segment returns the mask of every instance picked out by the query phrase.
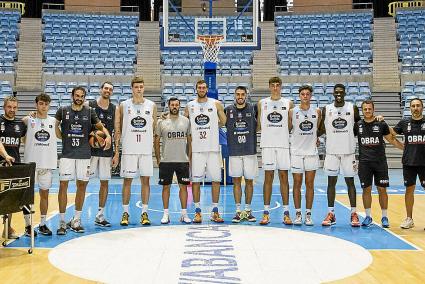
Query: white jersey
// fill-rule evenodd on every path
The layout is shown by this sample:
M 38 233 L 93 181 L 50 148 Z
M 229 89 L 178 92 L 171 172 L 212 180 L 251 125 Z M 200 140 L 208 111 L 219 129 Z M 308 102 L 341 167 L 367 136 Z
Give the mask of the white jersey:
M 131 98 L 121 103 L 123 107 L 122 110 L 123 121 L 122 130 L 122 154 L 137 154 L 135 155 L 144 154 L 152 154 L 153 140 L 153 116 L 155 103 L 145 98 L 143 103 L 139 104 L 134 104 Z
M 333 103 L 326 106 L 325 118 L 326 138 L 326 153 L 331 154 L 351 154 L 355 153 L 355 140 L 353 128 L 354 126 L 354 109 L 353 104 L 349 102 L 345 102 L 344 106 L 340 107 L 335 107 Z
M 209 97 L 206 103 L 200 103 L 195 100 L 188 103 L 187 106 L 189 113 L 189 117 L 191 129 L 192 141 L 192 152 L 207 152 L 212 151 L 216 152 L 220 151 L 219 140 L 219 121 L 216 104 L 216 100 Z
M 260 102 L 261 110 L 261 133 L 260 148 L 267 148 L 271 147 L 276 148 L 289 148 L 289 139 L 288 118 L 288 114 L 290 107 L 290 100 L 283 98 L 277 100 L 273 100 L 269 97 L 261 100 Z
M 45 119 L 37 118 L 29 118 L 27 128 L 26 139 L 24 151 L 24 163 L 35 162 L 37 169 L 57 169 L 57 139 L 55 131 L 56 118 L 49 116 Z
M 298 106 L 293 109 L 292 116 L 292 121 L 293 129 L 292 127 L 291 146 L 291 155 L 317 155 L 318 152 L 316 144 L 317 140 L 318 118 L 317 109 L 312 107 L 304 111 Z

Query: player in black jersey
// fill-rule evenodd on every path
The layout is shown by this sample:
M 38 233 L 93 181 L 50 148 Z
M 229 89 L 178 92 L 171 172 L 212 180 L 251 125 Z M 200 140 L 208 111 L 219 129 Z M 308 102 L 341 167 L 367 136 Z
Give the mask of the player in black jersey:
M 409 229 L 415 226 L 412 217 L 413 211 L 415 184 L 416 186 L 416 177 L 419 176 L 420 183 L 425 189 L 425 119 L 423 115 L 423 101 L 418 98 L 415 98 L 410 101 L 411 118 L 407 118 L 402 120 L 394 127 L 394 131 L 398 134 L 404 134 L 404 149 L 402 159 L 404 184 L 406 188 L 405 197 L 406 210 L 407 216 L 400 226 L 402 229 Z
M 388 228 L 389 224 L 387 215 L 388 201 L 388 196 L 385 188 L 389 186 L 388 167 L 385 152 L 385 144 L 384 139 L 399 149 L 403 150 L 403 144 L 395 138 L 389 127 L 385 121 L 377 121 L 374 112 L 374 103 L 370 100 L 365 100 L 361 105 L 364 118 L 356 123 L 354 131 L 358 138 L 359 152 L 359 166 L 358 171 L 359 177 L 363 191 L 363 203 L 366 213 L 366 217 L 361 225 L 367 227 L 371 225 L 373 221 L 371 215 L 371 205 L 372 199 L 371 195 L 372 183 L 373 179 L 378 190 L 379 196 L 379 201 L 382 211 L 382 215 L 381 222 L 383 227 Z

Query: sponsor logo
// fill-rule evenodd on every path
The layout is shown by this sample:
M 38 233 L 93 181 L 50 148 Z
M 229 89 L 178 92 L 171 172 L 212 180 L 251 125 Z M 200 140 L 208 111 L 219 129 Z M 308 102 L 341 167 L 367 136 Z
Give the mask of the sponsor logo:
M 20 129 L 19 125 L 15 125 L 14 128 L 15 132 L 19 132 L 20 130 Z
M 82 134 L 83 126 L 81 124 L 77 123 L 73 124 L 71 124 L 69 130 L 71 134 Z
M 283 117 L 281 114 L 275 111 L 267 115 L 267 118 L 269 122 L 274 123 L 278 123 L 282 121 Z
M 348 124 L 346 120 L 341 118 L 338 118 L 332 121 L 332 126 L 337 129 L 344 129 L 347 125 Z
M 0 140 L 3 145 L 4 143 L 4 146 L 19 146 L 20 140 L 20 138 L 10 137 L 0 137 Z
M 359 140 L 361 140 L 361 144 L 364 145 L 379 145 L 380 143 L 380 141 L 378 137 L 363 137 Z
M 411 144 L 425 144 L 425 135 L 410 135 L 406 138 L 408 138 L 408 143 Z
M 146 120 L 142 117 L 138 116 L 134 118 L 131 121 L 131 125 L 135 128 L 144 128 L 146 125 Z
M 372 128 L 372 132 L 377 133 L 381 132 L 380 131 L 380 127 L 376 125 L 377 126 L 373 126 Z
M 174 139 L 185 138 L 186 136 L 185 137 L 185 132 L 181 131 L 182 132 L 176 131 L 178 132 L 169 132 L 167 133 L 167 137 L 170 139 Z
M 302 122 L 299 125 L 300 130 L 305 132 L 310 131 L 313 129 L 313 123 L 310 121 L 306 120 Z
M 150 111 L 148 110 L 146 110 L 145 113 L 146 115 L 150 115 Z
M 15 190 L 29 188 L 30 186 L 30 177 L 26 177 L 24 178 L 16 178 L 4 179 L 0 180 L 0 192 L 4 192 L 10 190 Z
M 1 132 L 5 131 L 5 126 L 3 121 L 0 126 L 0 131 L 3 131 Z
M 234 127 L 236 131 L 243 131 L 247 129 L 248 127 L 248 123 L 246 121 L 240 120 L 242 121 L 237 121 L 234 123 Z
M 35 133 L 35 138 L 37 141 L 44 142 L 48 141 L 50 139 L 50 135 L 47 131 L 43 130 L 41 130 Z
M 201 126 L 206 125 L 210 122 L 210 118 L 207 116 L 203 114 L 201 114 L 195 117 L 195 122 L 196 124 Z

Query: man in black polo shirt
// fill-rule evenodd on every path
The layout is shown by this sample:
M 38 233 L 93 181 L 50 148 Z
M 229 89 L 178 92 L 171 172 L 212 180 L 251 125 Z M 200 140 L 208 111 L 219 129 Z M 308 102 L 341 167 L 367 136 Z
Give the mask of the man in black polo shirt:
M 406 210 L 407 216 L 400 226 L 402 228 L 407 230 L 415 226 L 412 218 L 414 199 L 414 194 L 416 181 L 416 177 L 419 176 L 420 183 L 425 189 L 425 120 L 423 116 L 423 101 L 417 98 L 411 100 L 410 104 L 411 118 L 403 119 L 394 127 L 394 131 L 398 134 L 404 134 L 404 143 L 405 145 L 402 159 L 404 184 L 406 187 L 405 198 Z
M 391 132 L 389 127 L 385 121 L 377 121 L 374 112 L 374 103 L 370 100 L 366 100 L 361 104 L 364 118 L 355 124 L 355 133 L 358 137 L 359 153 L 359 177 L 363 191 L 363 203 L 366 213 L 366 217 L 362 223 L 362 226 L 369 227 L 373 221 L 371 215 L 371 205 L 372 199 L 371 195 L 372 183 L 373 179 L 378 190 L 379 196 L 379 201 L 382 212 L 382 217 L 381 219 L 382 227 L 386 228 L 390 227 L 387 215 L 388 201 L 388 196 L 385 188 L 389 186 L 388 167 L 385 152 L 385 144 L 384 139 L 399 149 L 403 150 L 403 144 L 394 137 Z

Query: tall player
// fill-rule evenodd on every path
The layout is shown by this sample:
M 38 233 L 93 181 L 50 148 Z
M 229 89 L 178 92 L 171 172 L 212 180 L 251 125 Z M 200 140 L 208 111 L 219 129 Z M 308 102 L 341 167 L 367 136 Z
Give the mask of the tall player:
M 152 101 L 144 98 L 144 79 L 140 76 L 136 76 L 131 80 L 132 96 L 133 97 L 121 103 L 119 109 L 121 121 L 120 123 L 121 129 L 122 148 L 121 167 L 121 175 L 124 179 L 122 192 L 123 198 L 123 210 L 124 210 L 120 224 L 127 227 L 129 223 L 129 206 L 131 191 L 131 183 L 134 178 L 140 177 L 141 183 L 142 211 L 140 222 L 143 225 L 150 225 L 150 221 L 147 212 L 150 193 L 150 187 L 149 182 L 150 178 L 153 174 L 153 169 L 152 152 L 154 131 L 157 123 L 157 109 L 156 104 Z
M 46 218 L 48 207 L 49 190 L 52 184 L 52 173 L 57 167 L 57 138 L 55 128 L 56 119 L 53 117 L 48 115 L 51 99 L 48 95 L 41 93 L 35 98 L 36 106 L 36 111 L 34 117 L 26 116 L 23 120 L 27 127 L 26 139 L 25 139 L 24 162 L 28 163 L 31 162 L 36 162 L 36 179 L 38 183 L 40 199 L 40 224 L 38 230 L 40 234 L 49 236 L 53 234 L 46 224 Z
M 289 212 L 289 198 L 288 171 L 290 168 L 289 135 L 288 116 L 289 111 L 293 106 L 293 102 L 281 96 L 282 80 L 278 77 L 272 77 L 269 81 L 269 88 L 271 93 L 270 97 L 262 99 L 258 102 L 258 117 L 257 130 L 261 132 L 260 145 L 262 149 L 262 156 L 263 168 L 265 172 L 264 177 L 263 191 L 264 199 L 264 211 L 262 220 L 260 222 L 261 225 L 267 225 L 270 221 L 269 215 L 273 181 L 275 169 L 279 172 L 280 190 L 282 198 L 284 211 L 283 222 L 286 225 L 292 225 L 292 221 Z
M 301 200 L 301 188 L 303 176 L 305 172 L 306 202 L 305 225 L 312 226 L 313 222 L 311 215 L 311 211 L 314 197 L 314 185 L 315 173 L 319 166 L 319 159 L 317 147 L 317 131 L 321 118 L 321 114 L 318 108 L 311 106 L 311 100 L 313 89 L 310 85 L 304 85 L 299 88 L 300 105 L 289 111 L 289 126 L 292 131 L 291 146 L 291 169 L 293 176 L 293 195 L 296 212 L 296 216 L 294 221 L 294 225 L 302 225 Z
M 90 173 L 90 168 L 91 148 L 89 144 L 89 136 L 93 125 L 106 135 L 104 149 L 107 150 L 111 147 L 111 138 L 108 131 L 99 120 L 94 109 L 84 105 L 86 93 L 86 90 L 82 87 L 75 87 L 72 91 L 72 105 L 60 107 L 57 111 L 55 116 L 56 120 L 56 130 L 57 136 L 62 138 L 62 156 L 59 162 L 59 178 L 60 182 L 58 198 L 59 204 L 60 220 L 59 227 L 57 231 L 57 235 L 66 235 L 68 226 L 73 231 L 79 233 L 84 233 L 84 229 L 81 223 L 81 214 Z M 67 225 L 65 221 L 65 215 L 67 204 L 67 192 L 69 181 L 76 179 L 77 192 L 75 198 L 75 209 L 74 216 Z
M 104 215 L 104 208 L 107 200 L 109 181 L 111 178 L 111 167 L 117 167 L 119 160 L 119 149 L 120 133 L 119 124 L 120 120 L 119 109 L 110 101 L 113 91 L 113 84 L 110 82 L 104 82 L 100 88 L 100 96 L 95 100 L 89 101 L 89 106 L 95 109 L 97 115 L 101 122 L 111 135 L 113 134 L 115 142 L 115 148 L 111 148 L 107 150 L 99 148 L 91 148 L 91 154 L 90 173 L 91 177 L 98 177 L 100 181 L 99 200 L 99 207 L 95 219 L 95 225 L 103 227 L 111 227 L 110 222 L 107 221 Z
M 363 202 L 366 213 L 366 217 L 361 225 L 368 227 L 372 224 L 371 209 L 371 205 L 372 199 L 371 195 L 372 183 L 373 179 L 378 191 L 380 204 L 382 212 L 382 217 L 381 219 L 382 227 L 389 228 L 389 222 L 387 214 L 388 204 L 388 197 L 386 189 L 389 185 L 388 167 L 385 152 L 385 144 L 384 139 L 399 149 L 403 150 L 403 144 L 395 138 L 391 132 L 389 127 L 385 121 L 377 121 L 374 114 L 374 103 L 370 100 L 365 100 L 361 105 L 364 118 L 355 124 L 355 132 L 358 138 L 359 152 L 359 177 L 363 191 Z
M 253 194 L 253 183 L 254 179 L 258 173 L 258 164 L 256 152 L 257 145 L 256 132 L 256 106 L 247 102 L 247 89 L 242 86 L 238 86 L 235 90 L 235 104 L 229 106 L 225 108 L 226 118 L 227 138 L 227 142 L 229 153 L 229 174 L 232 178 L 233 182 L 233 192 L 236 205 L 236 213 L 232 220 L 233 223 L 238 223 L 244 219 L 246 219 L 251 222 L 255 222 L 256 218 L 252 214 L 251 205 Z M 245 177 L 245 210 L 241 211 L 242 190 L 241 185 L 242 177 Z
M 185 112 L 185 116 L 189 118 L 191 126 L 192 144 L 192 156 L 190 156 L 192 173 L 192 185 L 193 197 L 195 205 L 195 216 L 193 220 L 194 223 L 202 223 L 202 215 L 200 205 L 200 183 L 204 178 L 206 174 L 212 179 L 212 204 L 211 221 L 218 223 L 224 222 L 218 211 L 218 205 L 220 192 L 221 170 L 221 161 L 219 139 L 219 125 L 222 126 L 226 124 L 226 117 L 223 106 L 219 101 L 207 97 L 208 88 L 207 83 L 203 80 L 199 80 L 196 84 L 197 98 L 186 105 Z
M 180 221 L 187 224 L 192 222 L 187 213 L 187 186 L 190 182 L 189 165 L 189 158 L 191 150 L 191 140 L 189 118 L 179 114 L 180 108 L 180 102 L 178 98 L 173 97 L 168 100 L 169 113 L 167 117 L 158 121 L 155 134 L 154 145 L 156 160 L 159 167 L 159 184 L 163 186 L 162 196 L 164 212 L 161 221 L 162 224 L 167 224 L 170 222 L 169 213 L 169 205 L 170 189 L 174 173 L 176 173 L 179 186 L 179 196 L 182 210 L 181 213 Z M 162 139 L 162 150 L 159 144 Z
M 334 208 L 336 190 L 335 188 L 339 174 L 343 175 L 348 189 L 348 194 L 351 207 L 351 226 L 356 227 L 360 226 L 359 219 L 356 210 L 356 189 L 354 183 L 354 177 L 357 173 L 357 166 L 355 156 L 355 147 L 354 126 L 356 122 L 360 120 L 358 107 L 349 102 L 345 102 L 345 86 L 337 83 L 334 87 L 334 103 L 328 105 L 322 109 L 322 120 L 319 129 L 319 135 L 326 133 L 326 155 L 324 165 L 324 171 L 328 176 L 327 196 L 328 200 L 328 213 L 322 224 L 324 226 L 330 226 L 336 224 Z
M 409 229 L 414 227 L 413 217 L 414 194 L 417 175 L 423 188 L 425 188 L 425 119 L 423 115 L 423 101 L 418 98 L 415 98 L 410 101 L 411 118 L 401 120 L 394 128 L 394 131 L 398 134 L 404 134 L 404 150 L 402 158 L 404 184 L 406 188 L 405 197 L 406 212 L 407 216 L 400 226 L 402 229 Z

